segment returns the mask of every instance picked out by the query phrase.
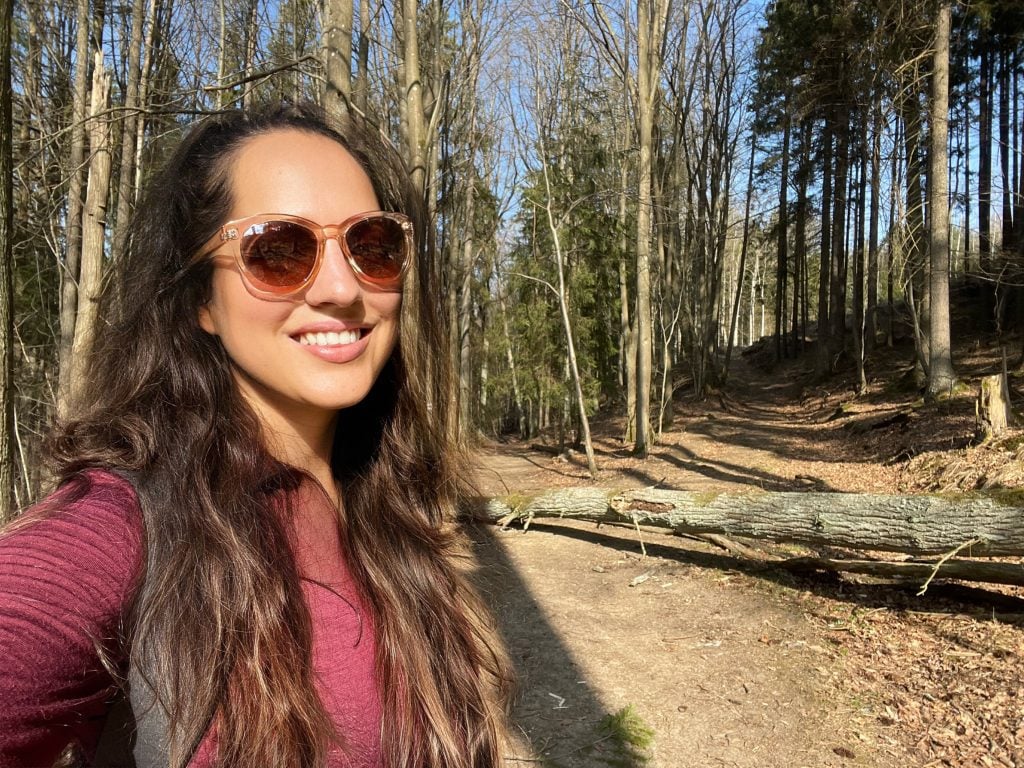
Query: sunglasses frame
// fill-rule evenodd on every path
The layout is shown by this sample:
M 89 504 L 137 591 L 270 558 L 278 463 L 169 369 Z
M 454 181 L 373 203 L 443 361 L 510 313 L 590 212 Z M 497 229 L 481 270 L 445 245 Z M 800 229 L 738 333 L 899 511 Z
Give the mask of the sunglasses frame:
M 304 292 L 315 279 L 322 265 L 327 241 L 332 238 L 337 241 L 346 261 L 360 282 L 371 287 L 387 291 L 400 291 L 404 276 L 408 271 L 414 255 L 414 227 L 410 218 L 402 212 L 370 211 L 353 215 L 336 225 L 323 225 L 306 218 L 289 214 L 262 213 L 225 222 L 189 262 L 194 264 L 217 253 L 225 245 L 230 246 L 230 253 L 249 293 L 255 297 L 267 300 L 290 300 Z M 272 222 L 285 222 L 299 225 L 313 233 L 317 242 L 317 251 L 314 264 L 307 278 L 296 286 L 268 286 L 252 274 L 243 258 L 241 244 L 246 232 L 252 225 Z M 346 239 L 348 233 L 355 225 L 381 218 L 399 223 L 405 237 L 407 255 L 400 272 L 394 279 L 382 280 L 373 278 L 365 273 L 349 250 Z

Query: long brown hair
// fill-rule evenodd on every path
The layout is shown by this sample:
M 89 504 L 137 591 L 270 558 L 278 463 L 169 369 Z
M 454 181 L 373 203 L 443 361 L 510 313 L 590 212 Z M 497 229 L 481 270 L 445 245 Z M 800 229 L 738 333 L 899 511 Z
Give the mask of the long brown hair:
M 102 319 L 72 419 L 60 428 L 50 448 L 60 478 L 70 481 L 92 466 L 129 472 L 140 497 L 145 531 L 145 565 L 126 629 L 130 663 L 144 674 L 168 714 L 171 766 L 183 766 L 213 720 L 217 729 L 218 766 L 323 766 L 329 749 L 340 741 L 315 690 L 311 668 L 311 623 L 287 537 L 279 490 L 298 483 L 296 471 L 275 461 L 262 447 L 259 421 L 235 388 L 224 348 L 198 326 L 198 311 L 208 293 L 210 264 L 189 265 L 189 259 L 222 223 L 231 207 L 229 162 L 246 139 L 288 127 L 328 136 L 346 148 L 368 172 L 382 208 L 408 213 L 417 225 L 418 259 L 405 285 L 398 347 L 365 401 L 339 414 L 332 462 L 344 499 L 338 520 L 343 552 L 376 631 L 376 670 L 383 712 L 382 747 L 387 768 L 482 768 L 500 765 L 509 668 L 483 609 L 457 564 L 465 545 L 452 520 L 465 493 L 463 463 L 444 423 L 452 400 L 432 257 L 422 206 L 395 151 L 373 128 L 355 119 L 335 127 L 313 106 L 288 106 L 252 113 L 232 112 L 208 119 L 192 129 L 151 184 L 136 214 L 123 263 L 114 266 L 100 301 Z

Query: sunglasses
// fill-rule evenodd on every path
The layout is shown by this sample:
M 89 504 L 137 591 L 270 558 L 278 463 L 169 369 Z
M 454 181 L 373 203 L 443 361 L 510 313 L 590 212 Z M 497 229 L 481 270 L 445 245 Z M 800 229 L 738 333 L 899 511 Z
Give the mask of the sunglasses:
M 360 282 L 384 290 L 398 290 L 413 255 L 413 224 L 405 214 L 375 211 L 357 214 L 336 225 L 323 226 L 305 218 L 283 214 L 260 214 L 230 221 L 224 224 L 190 262 L 194 264 L 213 254 L 225 245 L 229 246 L 245 285 L 251 294 L 262 299 L 289 299 L 305 290 L 315 278 L 321 266 L 327 239 L 336 239 L 348 263 Z

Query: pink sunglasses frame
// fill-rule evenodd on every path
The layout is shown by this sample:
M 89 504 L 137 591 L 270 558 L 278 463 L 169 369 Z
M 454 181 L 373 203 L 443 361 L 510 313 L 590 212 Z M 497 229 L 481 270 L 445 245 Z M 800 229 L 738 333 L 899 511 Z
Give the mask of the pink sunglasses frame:
M 255 297 L 268 300 L 290 300 L 303 293 L 315 279 L 323 262 L 326 243 L 330 238 L 336 240 L 347 262 L 360 282 L 378 289 L 388 291 L 400 291 L 404 276 L 408 271 L 415 253 L 412 220 L 402 212 L 370 211 L 357 214 L 336 225 L 323 225 L 306 218 L 287 214 L 263 213 L 228 221 L 211 237 L 190 261 L 191 265 L 216 254 L 226 244 L 247 290 Z M 251 271 L 242 252 L 242 243 L 252 225 L 282 222 L 297 225 L 312 233 L 317 240 L 317 251 L 312 269 L 301 283 L 291 286 L 272 286 L 258 279 Z M 348 232 L 355 226 L 376 219 L 384 219 L 398 223 L 404 233 L 406 254 L 400 272 L 394 278 L 380 279 L 367 274 L 351 251 L 347 239 Z

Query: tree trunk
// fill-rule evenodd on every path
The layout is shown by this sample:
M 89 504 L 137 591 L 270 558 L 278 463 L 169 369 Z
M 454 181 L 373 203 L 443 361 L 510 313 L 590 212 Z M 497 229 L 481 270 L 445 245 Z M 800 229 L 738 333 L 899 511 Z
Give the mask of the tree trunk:
M 559 307 L 566 339 L 567 353 L 567 365 L 574 387 L 578 410 L 578 418 L 581 426 L 584 446 L 591 478 L 597 478 L 598 469 L 594 452 L 589 423 L 575 348 L 574 336 L 568 306 L 568 288 L 565 278 L 565 263 L 560 234 L 553 215 L 552 206 L 552 195 L 547 163 L 542 163 L 546 194 L 546 216 L 555 249 L 558 280 L 557 290 Z M 542 156 L 547 157 L 547 152 L 542 150 Z
M 999 156 L 1002 185 L 1002 212 L 1001 245 L 1004 250 L 1011 246 L 1013 226 L 1012 217 L 1012 181 L 1009 168 L 1010 134 L 1010 90 L 1011 75 L 1010 52 L 1005 43 L 999 53 Z M 948 41 L 946 47 L 948 59 Z
M 817 330 L 817 350 L 816 373 L 819 378 L 827 376 L 831 371 L 829 311 L 829 301 L 831 293 L 831 279 L 832 183 L 832 167 L 833 141 L 831 124 L 826 121 L 822 138 L 822 165 L 823 169 L 820 236 Z
M 991 173 L 993 104 L 991 81 L 991 52 L 987 34 L 983 33 L 979 42 L 980 57 L 979 92 L 979 164 L 978 209 L 979 231 L 979 256 L 980 270 L 984 273 L 991 269 Z
M 653 349 L 653 320 L 651 300 L 651 249 L 653 213 L 652 208 L 652 172 L 654 144 L 655 107 L 662 64 L 661 52 L 665 31 L 669 4 L 667 0 L 637 0 L 637 59 L 639 158 L 637 208 L 637 227 L 636 282 L 637 288 L 635 320 L 637 336 L 637 356 L 636 435 L 633 451 L 639 456 L 647 456 L 650 445 L 652 365 Z
M 15 464 L 13 362 L 14 358 L 13 289 L 13 243 L 14 225 L 12 71 L 12 35 L 13 0 L 0 0 L 0 250 L 0 345 L 0 525 L 11 519 L 17 510 L 14 502 Z
M 423 92 L 421 79 L 417 22 L 418 0 L 400 0 L 401 41 L 402 45 L 403 100 L 405 121 L 406 159 L 414 186 L 426 200 L 426 187 L 427 142 L 423 104 Z
M 529 437 L 525 415 L 524 403 L 519 384 L 518 377 L 511 336 L 509 329 L 507 308 L 503 292 L 498 291 L 498 298 L 506 350 L 506 357 L 510 373 L 516 410 L 518 431 L 520 438 L 525 439 Z
M 627 217 L 628 173 L 627 165 L 623 162 L 620 172 L 620 182 L 618 216 L 620 230 L 618 277 L 620 301 L 620 319 L 619 374 L 626 393 L 626 414 L 623 441 L 630 442 L 635 441 L 636 407 L 636 340 L 635 317 L 630 317 L 630 298 L 627 261 L 626 256 L 628 246 L 627 237 Z
M 750 235 L 751 211 L 753 192 L 753 178 L 757 140 L 756 134 L 752 132 L 750 139 L 751 146 L 750 150 L 744 212 L 744 224 L 739 263 L 736 278 L 736 286 L 732 309 L 726 350 L 723 367 L 723 381 L 728 379 L 731 355 L 736 337 L 740 303 L 742 297 Z
M 458 299 L 457 323 L 458 329 L 458 346 L 453 350 L 457 357 L 455 369 L 458 373 L 458 382 L 460 429 L 464 435 L 473 427 L 472 404 L 472 385 L 471 332 L 473 305 L 473 274 L 474 244 L 473 227 L 474 223 L 475 187 L 471 182 L 466 184 L 463 226 L 465 234 L 459 249 L 461 256 L 456 274 L 458 281 L 457 291 Z
M 866 312 L 865 336 L 869 350 L 874 348 L 877 342 L 877 316 L 879 257 L 879 226 L 881 186 L 881 141 L 883 128 L 881 106 L 876 103 L 873 109 L 871 159 L 871 169 L 869 219 Z M 887 234 L 891 237 L 891 231 Z
M 794 295 L 791 332 L 793 355 L 803 355 L 806 332 L 807 304 L 807 237 L 808 187 L 810 174 L 812 125 L 810 119 L 805 118 L 801 121 L 800 138 L 800 155 L 797 173 L 797 198 L 794 228 Z
M 251 109 L 253 105 L 254 84 L 252 77 L 255 70 L 255 60 L 258 43 L 259 29 L 258 18 L 259 5 L 258 0 L 249 0 L 248 12 L 244 34 L 244 51 L 242 87 L 242 109 Z
M 149 21 L 146 31 L 143 49 L 144 54 L 141 66 L 138 101 L 140 105 L 148 105 L 152 68 L 156 52 L 154 48 L 154 43 L 156 36 L 158 7 L 157 0 L 149 0 L 147 14 Z M 146 127 L 146 115 L 144 111 L 138 115 L 135 125 L 136 133 L 134 146 L 135 146 L 133 201 L 137 199 L 142 186 L 144 140 Z
M 923 584 L 921 595 L 933 578 L 955 579 L 982 582 L 1024 586 L 1024 573 L 1019 564 L 1011 563 L 953 559 L 932 561 L 913 561 L 891 562 L 872 560 L 856 560 L 821 558 L 795 558 L 774 562 L 773 566 L 796 572 L 821 571 L 858 573 L 879 577 L 913 580 Z
M 971 207 L 972 203 L 971 182 L 971 134 L 972 130 L 970 116 L 969 102 L 968 101 L 967 116 L 963 122 L 964 148 L 964 194 L 963 198 L 964 212 L 964 272 L 970 274 L 974 268 L 971 263 L 972 238 L 971 229 Z
M 824 546 L 925 555 L 945 554 L 962 547 L 966 556 L 1024 556 L 1024 510 L 987 498 L 970 497 L 961 499 L 933 496 L 786 492 L 780 493 L 707 494 L 651 489 L 617 492 L 599 488 L 566 488 L 526 498 L 482 500 L 477 512 L 485 519 L 507 523 L 517 519 L 528 522 L 535 518 L 569 518 L 600 522 L 620 522 L 666 528 L 682 534 L 720 534 Z
M 101 52 L 96 52 L 94 66 L 89 128 L 89 139 L 91 155 L 83 223 L 82 252 L 78 297 L 78 314 L 72 351 L 73 371 L 71 386 L 72 394 L 80 385 L 83 367 L 97 321 L 97 301 L 101 283 L 104 257 L 104 237 L 110 178 L 111 160 L 109 122 L 101 115 L 109 106 L 111 76 L 104 66 Z
M 868 119 L 865 113 L 861 118 L 860 144 L 861 153 L 856 184 L 856 202 L 853 239 L 854 243 L 853 286 L 853 334 L 855 349 L 856 381 L 856 392 L 861 395 L 866 391 L 867 385 L 865 366 L 866 349 L 865 338 L 865 279 L 867 255 L 865 245 L 865 230 L 868 164 L 867 148 L 868 144 Z
M 983 441 L 998 436 L 1006 430 L 1008 426 L 1015 422 L 1010 404 L 1007 374 L 1004 372 L 984 377 L 981 381 L 980 390 L 976 405 L 976 436 Z
M 831 244 L 829 316 L 831 348 L 830 357 L 835 360 L 844 351 L 846 344 L 846 308 L 845 295 L 847 271 L 846 227 L 849 172 L 851 148 L 850 133 L 850 110 L 844 106 L 836 107 L 836 141 Z
M 778 231 L 777 250 L 776 289 L 775 308 L 775 360 L 779 361 L 786 356 L 785 343 L 785 320 L 787 313 L 788 239 L 788 199 L 791 123 L 788 113 L 788 102 L 785 108 L 781 165 L 781 173 L 779 187 Z
M 909 293 L 913 294 L 911 309 L 915 317 L 915 326 L 920 325 L 920 318 L 928 319 L 928 298 L 924 287 L 929 286 L 925 273 L 928 267 L 924 251 L 924 232 L 925 228 L 920 146 L 922 136 L 920 107 L 916 94 L 912 93 L 901 101 L 904 126 L 904 143 L 906 155 L 906 192 L 907 262 L 909 266 Z M 915 344 L 918 362 L 921 369 L 918 373 L 926 378 L 929 361 L 927 328 L 915 328 Z
M 326 78 L 324 83 L 323 104 L 328 113 L 336 117 L 342 117 L 347 113 L 352 102 L 351 62 L 352 58 L 352 32 L 354 12 L 353 0 L 326 0 L 324 10 L 323 53 Z
M 59 414 L 64 415 L 72 387 L 73 347 L 78 305 L 78 284 L 81 258 L 83 190 L 85 181 L 84 161 L 87 147 L 87 119 L 89 111 L 89 96 L 90 28 L 91 20 L 89 0 L 78 0 L 76 14 L 77 31 L 76 38 L 76 49 L 79 53 L 76 64 L 72 100 L 72 119 L 69 164 L 70 179 L 66 218 L 66 236 L 67 248 L 61 280 L 59 378 L 57 402 Z
M 360 13 L 360 22 L 356 62 L 356 80 L 354 90 L 354 101 L 356 106 L 364 115 L 368 111 L 369 79 L 368 74 L 370 33 L 369 29 L 371 21 L 370 6 L 369 0 L 363 0 L 359 3 Z
M 127 241 L 128 229 L 135 198 L 133 189 L 135 180 L 134 166 L 135 158 L 136 122 L 141 119 L 141 104 L 139 98 L 141 71 L 141 52 L 145 14 L 145 0 L 134 0 L 131 7 L 132 16 L 127 66 L 127 86 L 125 94 L 121 136 L 122 140 L 117 201 L 111 259 L 114 264 L 119 264 Z
M 947 0 L 940 5 L 936 27 L 932 79 L 932 104 L 930 188 L 930 239 L 929 354 L 928 393 L 933 396 L 950 392 L 956 382 L 951 355 L 949 293 L 949 228 L 948 171 L 948 121 L 950 2 Z

